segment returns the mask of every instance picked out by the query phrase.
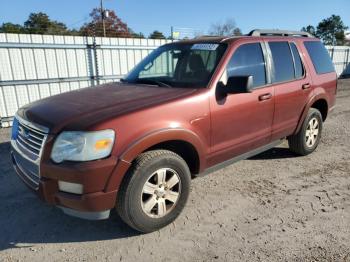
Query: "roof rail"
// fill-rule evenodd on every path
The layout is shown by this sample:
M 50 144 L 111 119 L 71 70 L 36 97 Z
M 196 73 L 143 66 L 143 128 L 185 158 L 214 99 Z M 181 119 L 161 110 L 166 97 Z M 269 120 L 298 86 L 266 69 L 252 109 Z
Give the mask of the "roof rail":
M 287 36 L 294 37 L 292 36 L 305 37 L 314 37 L 313 35 L 307 32 L 298 31 L 280 30 L 268 30 L 262 29 L 264 30 L 258 29 L 254 29 L 256 30 L 253 30 L 247 35 L 252 36 Z
M 224 36 L 216 35 L 198 35 L 200 36 L 195 36 L 194 39 L 205 38 L 215 38 L 222 37 Z

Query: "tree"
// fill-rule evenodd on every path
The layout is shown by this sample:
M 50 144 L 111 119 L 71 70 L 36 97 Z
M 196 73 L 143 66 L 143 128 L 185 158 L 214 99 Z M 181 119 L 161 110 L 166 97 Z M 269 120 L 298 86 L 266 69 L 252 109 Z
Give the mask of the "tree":
M 228 19 L 223 23 L 218 23 L 212 24 L 210 29 L 209 32 L 210 35 L 227 36 L 237 35 L 242 34 L 241 30 L 236 26 L 236 23 L 234 19 Z
M 64 35 L 69 34 L 69 31 L 64 23 L 58 22 L 50 19 L 48 15 L 44 13 L 40 12 L 38 13 L 32 13 L 30 14 L 28 19 L 24 24 L 24 28 L 25 32 L 33 34 L 59 34 Z
M 233 35 L 237 36 L 241 36 L 242 34 L 242 33 L 241 29 L 237 27 L 237 28 L 234 29 L 233 34 Z
M 313 35 L 317 34 L 316 33 L 316 30 L 314 26 L 310 25 L 307 26 L 302 28 L 301 31 L 307 32 Z
M 130 28 L 128 28 L 128 32 L 129 32 L 132 38 L 145 38 L 144 34 L 141 32 L 137 33 L 135 32 Z
M 25 31 L 23 27 L 24 26 L 22 26 L 18 24 L 14 24 L 9 22 L 7 23 L 3 23 L 1 27 L 0 28 L 0 33 L 23 33 Z
M 156 30 L 152 32 L 149 36 L 149 38 L 156 39 L 164 39 L 166 38 L 163 34 L 162 32 Z
M 325 44 L 328 45 L 343 45 L 345 42 L 345 33 L 344 33 L 348 28 L 349 27 L 345 26 L 340 16 L 334 15 L 332 15 L 332 16 L 323 20 L 318 24 L 316 32 L 316 36 L 322 39 Z
M 105 21 L 106 35 L 108 37 L 131 37 L 131 33 L 129 31 L 127 24 L 122 21 L 116 14 L 113 10 L 106 9 L 104 13 L 108 13 L 108 17 L 105 17 Z M 104 35 L 102 18 L 101 13 L 99 8 L 94 8 L 90 14 L 92 21 L 82 26 L 80 30 L 81 34 L 86 35 L 91 35 L 102 36 Z

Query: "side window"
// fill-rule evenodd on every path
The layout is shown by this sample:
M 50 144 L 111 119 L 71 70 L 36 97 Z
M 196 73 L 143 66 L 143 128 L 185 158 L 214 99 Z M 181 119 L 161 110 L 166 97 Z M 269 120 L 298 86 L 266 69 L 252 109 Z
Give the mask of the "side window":
M 322 74 L 332 72 L 336 71 L 335 70 L 332 61 L 326 49 L 322 43 L 318 41 L 305 41 L 304 44 L 310 56 L 315 69 L 317 73 L 318 74 Z
M 291 48 L 294 59 L 295 67 L 295 78 L 298 79 L 303 77 L 304 73 L 304 69 L 302 61 L 300 55 L 296 46 L 294 43 L 290 43 Z
M 232 57 L 227 66 L 227 77 L 236 76 L 246 76 L 253 75 L 253 87 L 257 87 L 262 86 L 266 84 L 266 74 L 264 57 L 260 43 L 245 44 L 239 47 L 235 52 Z
M 272 58 L 274 66 L 274 76 L 273 81 L 274 83 L 279 82 L 283 82 L 288 81 L 294 79 L 294 68 L 293 59 L 288 42 L 269 42 L 269 46 L 272 54 Z

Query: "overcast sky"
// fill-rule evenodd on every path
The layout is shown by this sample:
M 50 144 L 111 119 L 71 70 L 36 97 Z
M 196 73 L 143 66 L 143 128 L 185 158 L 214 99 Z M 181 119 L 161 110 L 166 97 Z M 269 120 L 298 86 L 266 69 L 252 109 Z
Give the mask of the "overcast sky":
M 234 18 L 238 26 L 246 33 L 255 28 L 273 28 L 297 30 L 308 24 L 316 25 L 320 20 L 333 14 L 340 15 L 345 23 L 350 27 L 350 0 L 292 0 L 288 1 L 280 0 L 246 0 L 242 1 L 226 0 L 207 1 L 185 0 L 168 1 L 162 0 L 105 0 L 105 6 L 116 11 L 117 15 L 136 32 L 142 32 L 146 35 L 156 29 L 170 36 L 170 26 L 193 28 L 207 34 L 209 28 L 212 23 L 223 21 L 228 18 Z M 84 22 L 88 21 L 90 11 L 99 4 L 99 0 L 0 0 L 0 23 L 6 22 L 23 23 L 31 12 L 37 12 L 41 11 L 47 13 L 52 19 L 64 22 L 69 27 L 79 28 Z

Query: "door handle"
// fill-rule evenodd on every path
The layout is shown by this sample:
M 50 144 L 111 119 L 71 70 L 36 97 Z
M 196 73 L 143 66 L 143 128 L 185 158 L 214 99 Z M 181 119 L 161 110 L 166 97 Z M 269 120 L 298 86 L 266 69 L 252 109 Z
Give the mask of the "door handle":
M 267 93 L 259 96 L 259 101 L 263 101 L 266 100 L 271 99 L 272 95 L 271 93 Z
M 302 85 L 302 89 L 304 89 L 305 90 L 310 88 L 311 86 L 311 84 L 309 83 L 304 84 Z

